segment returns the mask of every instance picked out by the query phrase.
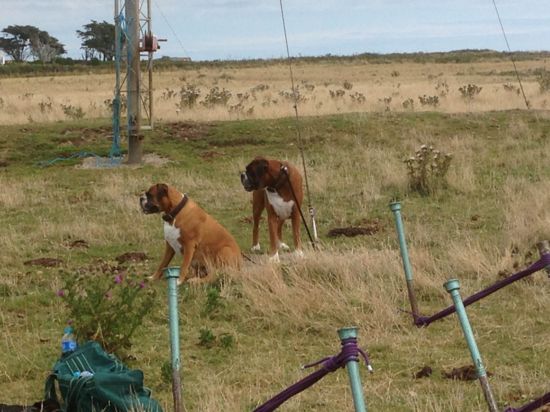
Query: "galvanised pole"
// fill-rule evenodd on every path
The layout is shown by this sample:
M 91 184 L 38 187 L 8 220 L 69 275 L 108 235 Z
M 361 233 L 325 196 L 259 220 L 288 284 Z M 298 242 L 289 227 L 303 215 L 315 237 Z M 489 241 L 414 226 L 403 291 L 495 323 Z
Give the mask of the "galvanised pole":
M 354 404 L 355 412 L 366 412 L 367 408 L 364 400 L 363 393 L 359 371 L 359 362 L 357 361 L 351 360 L 346 363 L 346 368 L 349 377 Z M 338 329 L 338 335 L 342 341 L 349 338 L 357 338 L 357 327 L 349 327 L 345 328 Z
M 170 267 L 165 269 L 164 270 L 164 275 L 167 280 L 168 286 L 169 321 L 170 329 L 172 377 L 172 386 L 175 412 L 182 412 L 181 380 L 180 373 L 180 353 L 178 309 L 178 289 L 177 282 L 179 278 L 180 267 Z
M 125 0 L 125 8 L 127 35 L 127 93 L 127 101 L 128 141 L 128 163 L 133 164 L 141 163 L 142 159 L 142 139 L 140 135 L 141 114 L 140 113 L 140 57 L 139 44 L 140 30 L 139 7 L 139 0 Z
M 394 215 L 399 244 L 403 267 L 405 273 L 408 295 L 413 316 L 414 321 L 419 317 L 418 305 L 414 291 L 412 267 L 411 267 L 405 236 L 401 214 L 401 205 L 398 201 L 390 203 L 390 208 Z
M 550 254 L 550 243 L 548 240 L 544 240 L 536 244 L 538 248 L 541 257 L 543 257 L 543 255 Z M 549 276 L 550 278 L 550 265 L 545 268 L 545 270 Z
M 487 378 L 487 374 L 482 362 L 481 358 L 463 302 L 459 292 L 460 284 L 457 279 L 451 279 L 444 284 L 446 289 L 450 294 L 453 300 L 456 310 L 473 362 L 490 412 L 497 412 L 498 408 Z

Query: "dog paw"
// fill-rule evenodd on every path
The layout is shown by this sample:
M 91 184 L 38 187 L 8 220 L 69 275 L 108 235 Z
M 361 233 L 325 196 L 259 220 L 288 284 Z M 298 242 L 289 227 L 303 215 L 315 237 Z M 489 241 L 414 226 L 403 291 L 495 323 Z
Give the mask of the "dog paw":
M 287 244 L 283 242 L 279 242 L 278 245 L 278 249 L 287 251 L 291 249 L 290 248 Z
M 258 243 L 254 245 L 253 245 L 250 250 L 253 252 L 260 251 L 261 249 L 260 244 Z
M 272 263 L 280 263 L 280 260 L 278 252 L 275 253 L 275 254 L 269 257 L 269 262 Z

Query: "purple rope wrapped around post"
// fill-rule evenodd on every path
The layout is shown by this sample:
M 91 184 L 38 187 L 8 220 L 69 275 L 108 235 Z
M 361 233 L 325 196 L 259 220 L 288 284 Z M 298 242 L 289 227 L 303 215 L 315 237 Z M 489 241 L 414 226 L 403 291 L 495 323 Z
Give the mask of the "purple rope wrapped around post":
M 342 346 L 340 353 L 334 356 L 325 358 L 313 363 L 304 366 L 304 369 L 318 365 L 322 365 L 319 369 L 281 392 L 254 410 L 254 412 L 271 412 L 292 397 L 310 387 L 329 373 L 345 366 L 347 362 L 352 361 L 359 362 L 359 354 L 363 357 L 370 371 L 372 370 L 367 354 L 357 346 L 357 338 L 349 338 L 341 340 Z
M 504 412 L 530 412 L 535 410 L 545 405 L 550 403 L 550 392 L 547 393 L 541 397 L 521 407 L 517 408 L 510 407 L 506 408 Z
M 534 273 L 550 266 L 550 254 L 544 253 L 539 260 L 531 265 L 527 268 L 496 283 L 474 294 L 463 300 L 464 306 L 467 306 L 491 294 L 508 285 Z M 455 306 L 452 305 L 431 316 L 420 316 L 414 319 L 415 325 L 419 327 L 423 326 L 427 326 L 433 322 L 443 318 L 455 312 Z

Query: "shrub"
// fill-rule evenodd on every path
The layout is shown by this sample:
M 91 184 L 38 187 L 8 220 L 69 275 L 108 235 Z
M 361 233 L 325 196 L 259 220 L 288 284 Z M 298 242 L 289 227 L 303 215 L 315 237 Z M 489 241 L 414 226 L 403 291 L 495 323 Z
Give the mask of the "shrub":
M 62 108 L 64 114 L 69 118 L 73 120 L 78 120 L 84 118 L 85 114 L 83 110 L 80 106 L 76 106 L 70 105 L 61 104 L 61 108 Z
M 205 97 L 204 101 L 200 103 L 207 107 L 212 107 L 218 105 L 227 105 L 228 102 L 232 95 L 230 91 L 223 88 L 220 91 L 219 87 L 215 86 L 216 87 L 211 88 L 209 92 Z
M 107 351 L 117 353 L 130 348 L 132 344 L 131 339 L 137 328 L 142 325 L 144 316 L 148 313 L 153 305 L 155 294 L 154 289 L 149 287 L 147 283 L 136 276 L 130 275 L 129 271 L 120 268 L 107 265 L 97 265 L 91 268 L 82 269 L 74 273 L 64 273 L 64 284 L 57 294 L 62 300 L 68 310 L 69 317 L 72 321 L 76 335 L 81 340 L 93 339 L 101 343 Z
M 330 96 L 333 99 L 337 99 L 341 98 L 345 95 L 345 91 L 340 89 L 334 91 L 333 90 L 329 90 Z
M 448 84 L 446 80 L 438 80 L 437 84 L 436 84 L 435 88 L 437 92 L 440 97 L 446 97 L 448 94 L 450 89 Z
M 350 94 L 350 98 L 353 103 L 362 104 L 366 103 L 366 98 L 363 93 L 356 92 L 352 94 Z
M 353 88 L 353 84 L 350 82 L 346 80 L 343 83 L 343 88 L 346 90 L 351 90 Z
M 433 95 L 435 96 L 430 96 L 424 95 L 422 96 L 418 96 L 419 101 L 422 106 L 426 106 L 437 107 L 439 104 L 439 96 Z
M 479 95 L 482 89 L 483 88 L 474 84 L 470 84 L 462 86 L 458 89 L 461 94 L 462 98 L 469 100 L 473 100 L 475 97 Z
M 182 86 L 179 92 L 180 102 L 175 105 L 180 109 L 190 108 L 194 107 L 200 95 L 200 89 L 196 86 L 192 84 L 187 84 Z
M 412 98 L 408 98 L 402 102 L 402 105 L 405 110 L 413 111 L 414 109 L 414 101 Z
M 539 84 L 539 88 L 541 93 L 544 93 L 550 91 L 550 71 L 542 70 L 538 73 L 537 81 Z
M 408 183 L 410 189 L 423 195 L 427 195 L 433 193 L 438 189 L 446 185 L 446 176 L 452 159 L 452 155 L 443 153 L 433 148 L 433 146 L 423 145 L 416 152 L 414 156 L 410 157 L 404 161 L 407 167 Z

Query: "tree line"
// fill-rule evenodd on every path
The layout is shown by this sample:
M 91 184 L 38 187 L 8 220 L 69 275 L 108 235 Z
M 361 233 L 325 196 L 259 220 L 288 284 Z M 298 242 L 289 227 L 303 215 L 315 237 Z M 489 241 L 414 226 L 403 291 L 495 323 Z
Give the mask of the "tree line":
M 11 25 L 4 28 L 0 33 L 0 50 L 17 62 L 22 62 L 30 60 L 45 62 L 49 62 L 67 53 L 65 46 L 47 32 L 31 25 Z M 83 30 L 76 30 L 76 34 L 81 39 L 82 59 L 88 61 L 92 60 L 113 61 L 115 54 L 115 25 L 105 21 L 101 22 L 94 20 L 83 26 Z

